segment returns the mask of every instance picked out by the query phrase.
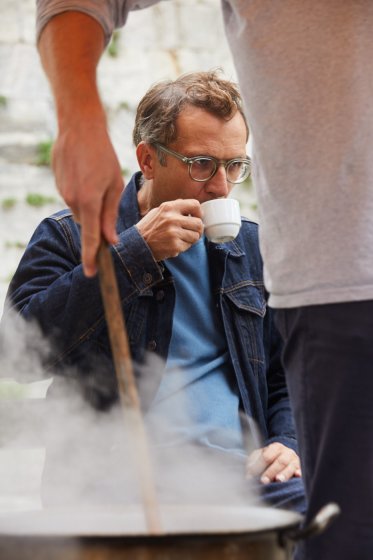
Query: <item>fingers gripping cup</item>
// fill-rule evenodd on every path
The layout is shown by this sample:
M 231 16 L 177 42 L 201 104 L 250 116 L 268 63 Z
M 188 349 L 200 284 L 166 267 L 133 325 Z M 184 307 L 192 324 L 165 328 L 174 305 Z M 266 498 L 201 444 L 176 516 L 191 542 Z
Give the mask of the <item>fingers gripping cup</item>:
M 239 203 L 237 200 L 228 198 L 221 198 L 208 201 L 201 204 L 202 212 L 202 218 L 204 225 L 206 238 L 215 243 L 222 243 L 232 241 L 238 235 L 241 225 L 241 220 Z

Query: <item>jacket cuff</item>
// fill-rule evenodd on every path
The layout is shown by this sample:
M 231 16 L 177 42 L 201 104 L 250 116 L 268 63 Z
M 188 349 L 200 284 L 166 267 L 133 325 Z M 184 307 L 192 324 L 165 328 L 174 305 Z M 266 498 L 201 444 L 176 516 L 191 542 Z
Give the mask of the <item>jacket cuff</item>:
M 275 442 L 280 443 L 293 450 L 298 454 L 299 454 L 297 441 L 295 438 L 287 436 L 274 436 L 265 440 L 264 446 L 267 446 Z
M 135 226 L 133 226 L 119 235 L 119 243 L 114 246 L 115 258 L 119 264 L 119 267 L 128 275 L 138 291 L 143 292 L 164 278 L 162 273 L 163 267 L 155 260 L 149 247 Z

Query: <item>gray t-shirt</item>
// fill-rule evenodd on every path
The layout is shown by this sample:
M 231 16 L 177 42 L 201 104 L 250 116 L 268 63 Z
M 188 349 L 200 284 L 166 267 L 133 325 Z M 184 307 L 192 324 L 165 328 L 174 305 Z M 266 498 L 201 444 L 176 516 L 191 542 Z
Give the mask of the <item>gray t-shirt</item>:
M 309 2 L 294 0 L 221 0 L 228 39 L 232 50 L 253 138 L 254 180 L 258 195 L 260 216 L 260 241 L 264 262 L 266 287 L 270 293 L 270 306 L 287 307 L 358 300 L 373 299 L 373 153 L 373 32 L 373 2 L 369 0 L 313 0 Z M 60 0 L 38 0 L 38 30 L 53 13 L 68 9 L 82 9 L 100 21 L 108 39 L 113 28 L 124 24 L 128 11 L 153 4 L 157 0 L 112 0 L 105 2 L 90 0 L 65 1 L 62 9 Z

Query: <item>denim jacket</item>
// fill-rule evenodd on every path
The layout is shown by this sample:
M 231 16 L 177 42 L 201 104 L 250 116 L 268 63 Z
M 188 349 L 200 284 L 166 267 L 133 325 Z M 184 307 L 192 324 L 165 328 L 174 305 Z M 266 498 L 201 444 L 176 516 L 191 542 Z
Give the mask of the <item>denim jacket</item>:
M 63 210 L 43 220 L 34 233 L 10 285 L 7 297 L 8 303 L 27 320 L 36 319 L 52 346 L 48 367 L 76 376 L 86 395 L 97 408 L 105 408 L 117 400 L 117 389 L 105 319 L 102 306 L 98 278 L 85 278 L 81 264 L 80 231 L 69 210 Z M 281 342 L 273 321 L 273 312 L 267 307 L 258 242 L 258 225 L 243 218 L 240 233 L 234 241 L 222 244 L 208 243 L 208 255 L 214 296 L 221 315 L 221 320 L 238 386 L 243 410 L 256 421 L 265 444 L 278 441 L 296 450 L 295 434 L 284 372 L 280 363 Z M 141 174 L 137 173 L 132 177 L 122 196 L 117 227 L 120 242 L 111 248 L 136 376 L 141 374 L 141 365 L 149 352 L 154 352 L 162 358 L 166 359 L 170 342 L 175 295 L 174 282 L 165 263 L 155 261 L 149 248 L 136 227 L 140 218 L 137 200 L 137 191 Z M 142 395 L 142 404 L 146 409 L 154 395 L 161 379 L 155 374 L 151 386 L 147 385 L 147 394 Z

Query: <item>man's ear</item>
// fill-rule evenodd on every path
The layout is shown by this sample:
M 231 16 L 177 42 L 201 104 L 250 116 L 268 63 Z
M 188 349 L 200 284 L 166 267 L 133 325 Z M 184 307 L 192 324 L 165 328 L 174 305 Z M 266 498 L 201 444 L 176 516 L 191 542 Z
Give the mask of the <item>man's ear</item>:
M 155 158 L 157 158 L 156 151 L 151 145 L 143 141 L 138 144 L 136 150 L 136 154 L 139 166 L 145 179 L 153 179 L 154 175 L 154 170 Z

